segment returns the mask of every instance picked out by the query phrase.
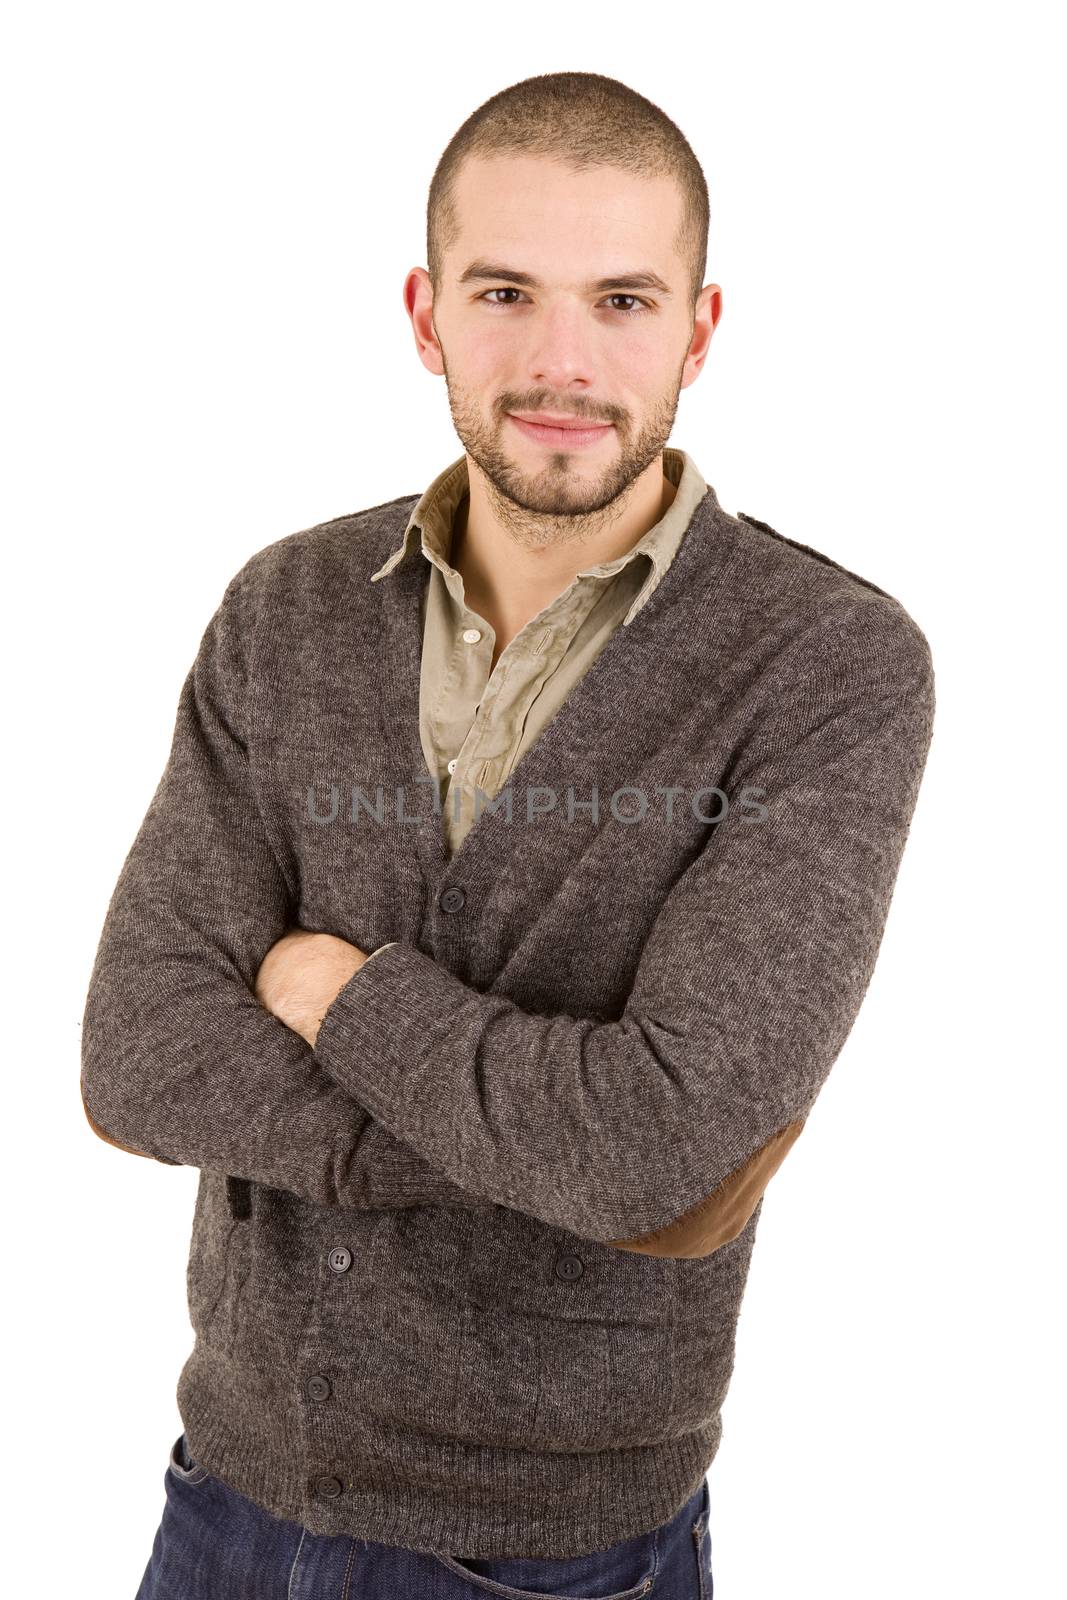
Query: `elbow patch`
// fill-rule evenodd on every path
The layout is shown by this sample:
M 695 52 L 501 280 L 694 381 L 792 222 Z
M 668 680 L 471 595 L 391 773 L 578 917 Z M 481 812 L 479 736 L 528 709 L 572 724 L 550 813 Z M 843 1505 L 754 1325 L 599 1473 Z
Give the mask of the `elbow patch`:
M 147 1159 L 161 1159 L 152 1156 L 148 1153 L 123 1144 L 113 1138 L 96 1122 L 91 1114 L 83 1091 L 82 1098 L 83 1109 L 88 1122 L 94 1133 L 103 1141 L 126 1152 L 145 1157 Z M 168 1160 L 165 1164 L 177 1164 Z
M 736 1169 L 720 1182 L 711 1194 L 670 1223 L 632 1239 L 607 1241 L 613 1247 L 654 1256 L 680 1258 L 706 1257 L 738 1236 L 750 1218 L 769 1181 L 803 1128 L 806 1118 L 792 1121 L 773 1135 Z

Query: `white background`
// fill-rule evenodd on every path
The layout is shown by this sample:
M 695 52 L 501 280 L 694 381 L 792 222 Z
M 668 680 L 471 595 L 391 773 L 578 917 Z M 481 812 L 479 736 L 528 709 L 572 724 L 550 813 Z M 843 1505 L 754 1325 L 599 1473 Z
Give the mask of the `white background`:
M 674 433 L 730 511 L 744 510 L 868 577 L 900 599 L 929 637 L 937 673 L 938 723 L 876 974 L 852 1036 L 764 1205 L 711 1486 L 715 1600 L 1062 1595 L 1063 1283 L 1062 737 L 1063 433 L 1062 67 L 1045 6 L 964 4 L 534 7 L 191 4 L 42 5 L 10 12 L 3 29 L 3 372 L 8 934 L 4 1447 L 7 1593 L 133 1597 L 161 1514 L 167 1450 L 180 1428 L 173 1387 L 191 1345 L 184 1277 L 197 1174 L 128 1156 L 92 1136 L 79 1099 L 79 1031 L 89 971 L 109 895 L 166 760 L 180 685 L 227 581 L 251 553 L 294 530 L 421 489 L 459 453 L 443 385 L 420 365 L 400 293 L 407 270 L 425 263 L 425 192 L 453 131 L 488 95 L 532 73 L 581 68 L 620 77 L 676 119 L 702 162 L 712 198 L 708 280 L 722 284 L 725 310 L 702 375 L 682 394 Z

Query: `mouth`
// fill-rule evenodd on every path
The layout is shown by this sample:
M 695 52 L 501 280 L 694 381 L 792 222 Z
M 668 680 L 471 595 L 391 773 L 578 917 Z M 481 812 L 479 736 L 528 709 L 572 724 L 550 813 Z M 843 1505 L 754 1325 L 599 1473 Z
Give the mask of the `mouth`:
M 509 413 L 508 418 L 517 429 L 535 442 L 551 448 L 568 450 L 588 447 L 600 441 L 613 431 L 613 424 L 594 425 L 579 424 L 575 426 L 534 422 Z

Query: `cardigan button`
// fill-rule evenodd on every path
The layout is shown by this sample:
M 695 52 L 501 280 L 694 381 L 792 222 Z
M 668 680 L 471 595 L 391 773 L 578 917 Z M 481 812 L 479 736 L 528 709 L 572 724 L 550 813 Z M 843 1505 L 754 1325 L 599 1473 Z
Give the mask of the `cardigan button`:
M 346 1247 L 340 1246 L 332 1249 L 328 1256 L 328 1264 L 335 1273 L 342 1273 L 348 1270 L 352 1263 L 352 1253 Z
M 331 1385 L 328 1379 L 322 1374 L 315 1374 L 308 1379 L 305 1387 L 308 1397 L 314 1400 L 323 1400 L 329 1397 L 331 1390 Z
M 584 1273 L 584 1266 L 579 1256 L 572 1254 L 567 1254 L 559 1257 L 555 1264 L 555 1274 L 564 1281 L 572 1282 L 577 1280 Z
M 455 913 L 463 908 L 466 898 L 465 891 L 457 886 L 447 888 L 440 896 L 438 903 L 441 910 L 447 913 Z
M 336 1476 L 325 1475 L 318 1478 L 316 1484 L 317 1493 L 321 1496 L 328 1498 L 334 1498 L 343 1492 L 343 1484 Z

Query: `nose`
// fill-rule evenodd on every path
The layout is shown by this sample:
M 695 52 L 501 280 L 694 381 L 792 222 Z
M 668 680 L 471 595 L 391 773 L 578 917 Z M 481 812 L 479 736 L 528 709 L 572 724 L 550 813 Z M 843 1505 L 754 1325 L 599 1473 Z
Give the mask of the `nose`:
M 568 390 L 580 393 L 596 385 L 596 369 L 593 342 L 590 338 L 584 317 L 580 311 L 562 305 L 546 312 L 538 321 L 537 327 L 530 332 L 531 343 L 527 363 L 528 376 L 532 386 L 542 386 L 560 397 L 562 410 L 567 410 L 564 398 Z

